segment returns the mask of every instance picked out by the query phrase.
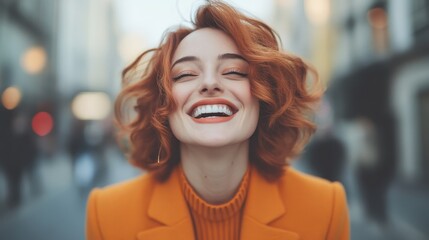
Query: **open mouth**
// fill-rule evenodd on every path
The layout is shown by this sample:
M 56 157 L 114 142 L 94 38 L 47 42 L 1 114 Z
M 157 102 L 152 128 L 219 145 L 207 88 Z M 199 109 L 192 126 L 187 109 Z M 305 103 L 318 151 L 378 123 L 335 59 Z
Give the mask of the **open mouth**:
M 194 118 L 199 119 L 205 118 L 226 117 L 232 116 L 236 111 L 231 107 L 225 104 L 213 104 L 211 105 L 201 105 L 196 107 L 192 110 L 190 115 Z

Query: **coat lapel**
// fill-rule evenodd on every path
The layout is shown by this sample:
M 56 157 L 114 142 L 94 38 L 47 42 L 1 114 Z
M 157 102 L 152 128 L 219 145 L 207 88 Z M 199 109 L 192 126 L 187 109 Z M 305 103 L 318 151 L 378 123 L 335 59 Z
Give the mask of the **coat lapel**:
M 181 187 L 180 185 L 177 167 L 168 180 L 162 183 L 158 183 L 155 187 L 149 204 L 148 213 L 149 217 L 165 225 L 142 231 L 137 235 L 137 239 L 142 240 L 150 239 L 152 240 L 171 239 L 172 235 L 176 239 L 183 239 L 190 240 L 194 239 L 194 234 L 192 220 L 190 216 L 186 202 L 181 192 Z
M 286 212 L 284 204 L 279 192 L 278 185 L 276 182 L 269 182 L 260 175 L 254 167 L 252 169 L 249 188 L 245 207 L 243 215 L 241 234 L 241 239 L 246 240 L 255 240 L 259 239 L 274 240 L 298 240 L 299 236 L 297 233 L 280 228 L 270 226 L 269 223 L 287 213 Z
M 262 177 L 254 167 L 252 167 L 248 193 L 243 214 L 241 233 L 241 239 L 246 240 L 299 240 L 299 234 L 282 228 L 278 228 L 268 225 L 273 221 L 286 214 L 285 206 L 279 192 L 277 183 L 273 183 L 269 182 Z M 171 239 L 172 235 L 176 239 L 180 240 L 182 239 L 191 240 L 195 239 L 192 220 L 185 200 L 181 192 L 181 188 L 177 168 L 165 183 L 158 183 L 154 190 L 148 209 L 148 213 L 150 217 L 164 225 L 159 227 L 151 228 L 138 233 L 137 239 L 142 240 L 150 239 L 152 240 Z

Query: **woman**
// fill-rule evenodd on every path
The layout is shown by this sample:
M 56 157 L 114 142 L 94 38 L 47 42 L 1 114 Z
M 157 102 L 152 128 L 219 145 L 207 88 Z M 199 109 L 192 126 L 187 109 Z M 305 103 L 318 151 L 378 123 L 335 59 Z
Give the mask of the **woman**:
M 320 92 L 312 93 L 307 89 L 306 74 L 309 68 L 301 59 L 281 52 L 273 30 L 262 22 L 245 16 L 226 4 L 215 1 L 200 7 L 195 16 L 193 29 L 180 28 L 167 34 L 158 48 L 144 53 L 124 71 L 124 79 L 136 72 L 141 58 L 152 53 L 143 73 L 136 82 L 128 82 L 118 97 L 116 113 L 119 124 L 130 136 L 130 160 L 134 164 L 150 173 L 111 187 L 93 190 L 89 197 L 87 215 L 87 239 L 245 239 L 349 239 L 349 226 L 345 193 L 341 185 L 299 173 L 288 166 L 288 160 L 297 155 L 315 128 L 313 124 L 305 118 L 312 106 L 320 97 Z M 128 124 L 123 122 L 125 103 L 135 98 L 136 117 Z

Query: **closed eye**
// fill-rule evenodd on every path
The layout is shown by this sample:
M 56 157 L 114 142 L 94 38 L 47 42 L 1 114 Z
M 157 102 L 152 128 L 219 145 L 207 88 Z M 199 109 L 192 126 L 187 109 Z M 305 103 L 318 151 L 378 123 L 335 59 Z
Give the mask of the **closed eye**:
M 243 72 L 236 70 L 231 70 L 222 74 L 223 75 L 237 75 L 243 77 L 247 77 L 248 75 L 248 73 Z
M 181 79 L 185 77 L 192 77 L 197 76 L 196 74 L 188 73 L 183 73 L 178 75 L 172 78 L 174 79 L 172 80 L 176 81 Z

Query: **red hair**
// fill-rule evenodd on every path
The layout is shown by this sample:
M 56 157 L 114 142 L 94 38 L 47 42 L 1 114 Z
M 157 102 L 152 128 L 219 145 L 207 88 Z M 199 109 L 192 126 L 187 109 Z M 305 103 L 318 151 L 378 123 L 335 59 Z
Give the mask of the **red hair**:
M 313 83 L 313 91 L 309 91 L 309 83 L 307 77 L 307 72 L 312 72 L 316 76 L 315 71 L 301 59 L 281 51 L 275 32 L 267 25 L 258 20 L 245 16 L 227 4 L 218 1 L 214 1 L 200 7 L 193 21 L 194 28 L 187 28 L 181 27 L 166 34 L 158 48 L 152 49 L 143 53 L 123 71 L 123 81 L 124 87 L 117 98 L 115 106 L 116 119 L 119 126 L 130 137 L 130 160 L 132 164 L 146 170 L 154 171 L 159 180 L 166 179 L 180 159 L 179 143 L 172 133 L 168 121 L 168 116 L 176 107 L 171 90 L 172 79 L 170 71 L 172 57 L 179 44 L 189 33 L 202 28 L 212 28 L 221 30 L 233 39 L 241 53 L 249 63 L 250 67 L 249 76 L 252 93 L 260 101 L 260 114 L 257 128 L 250 140 L 250 159 L 264 177 L 270 180 L 274 180 L 281 176 L 283 166 L 288 165 L 288 161 L 299 154 L 311 135 L 315 130 L 315 126 L 307 117 L 312 111 L 312 106 L 319 101 L 322 92 L 316 77 Z M 134 109 L 137 116 L 130 122 L 124 122 L 126 103 L 130 100 L 135 101 Z M 140 73 L 141 60 L 152 53 L 142 72 Z M 131 82 L 130 75 L 137 75 L 137 81 Z

